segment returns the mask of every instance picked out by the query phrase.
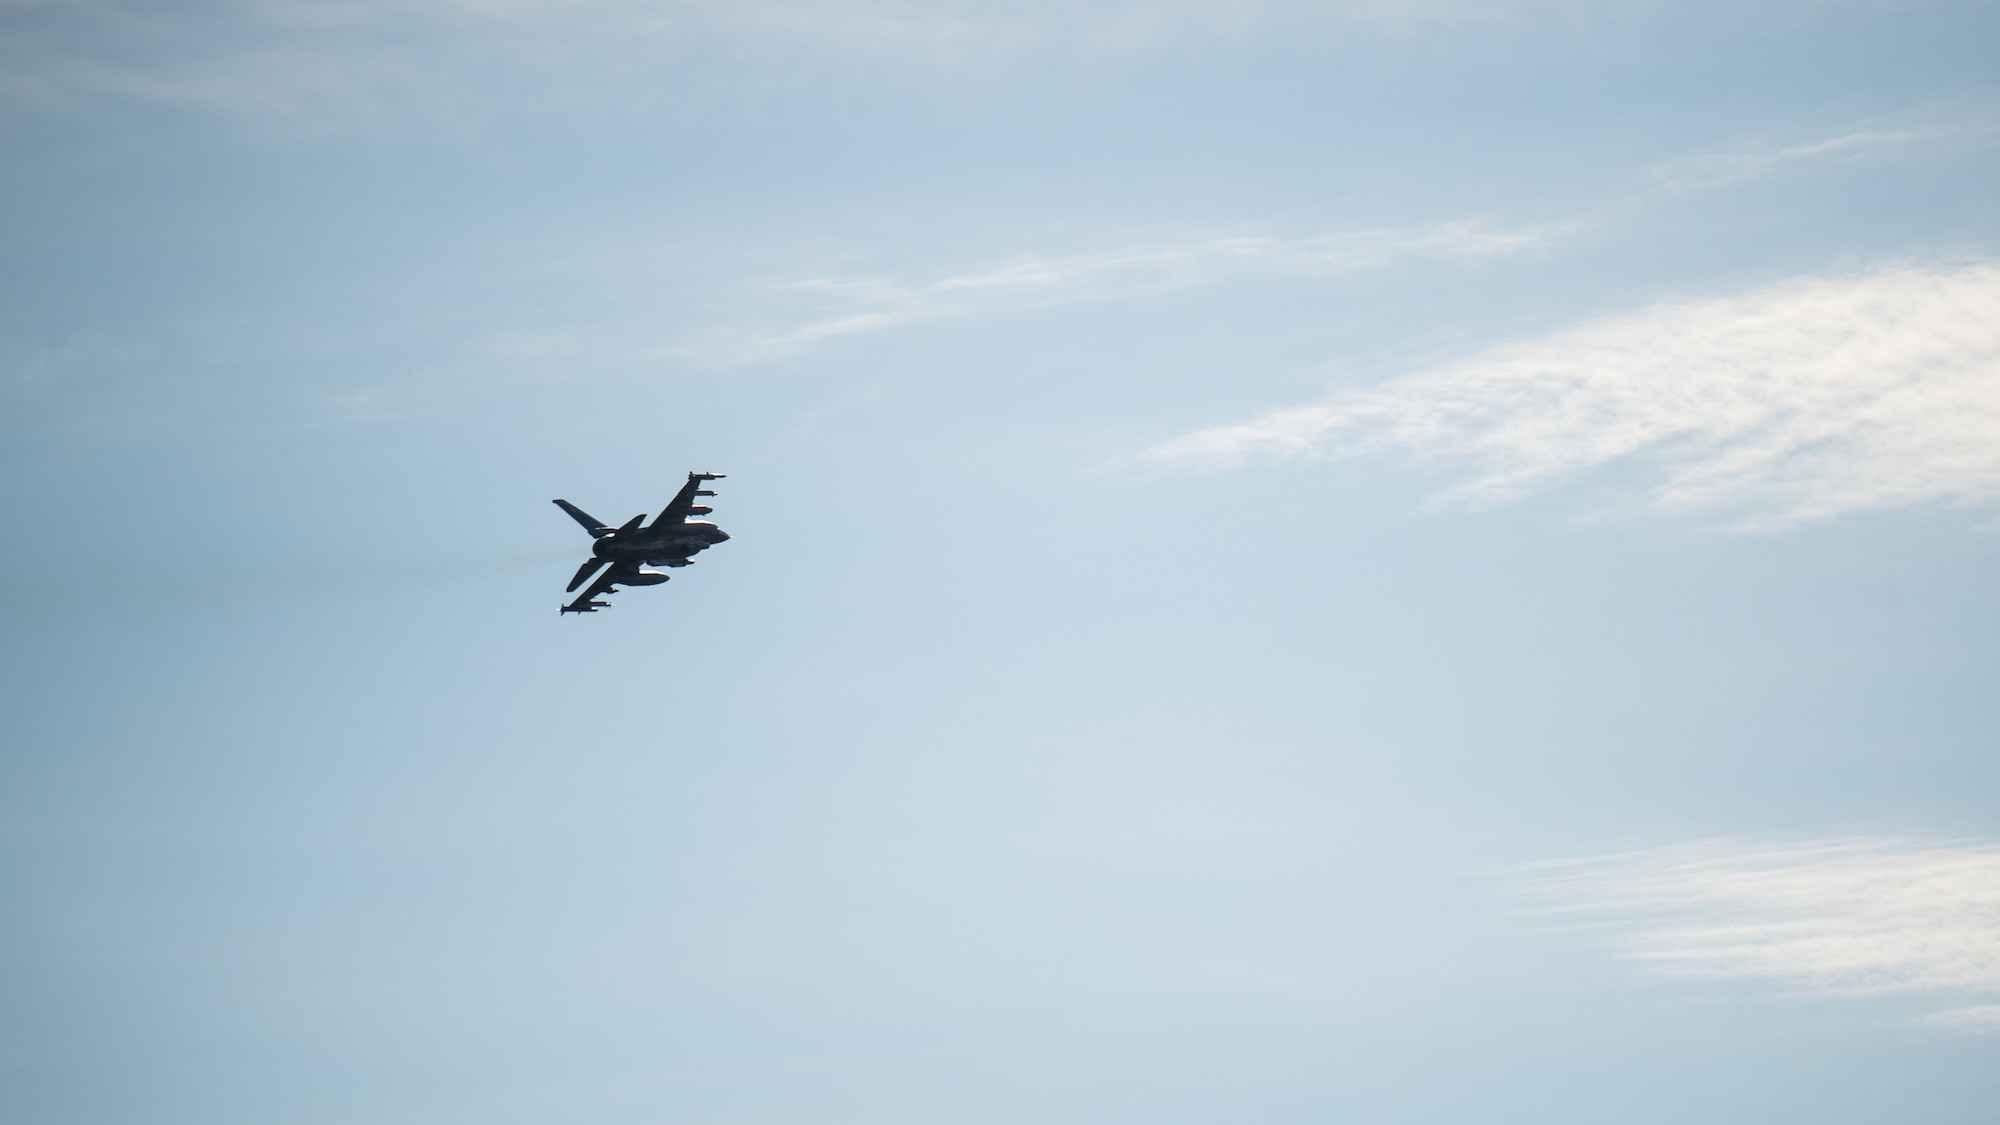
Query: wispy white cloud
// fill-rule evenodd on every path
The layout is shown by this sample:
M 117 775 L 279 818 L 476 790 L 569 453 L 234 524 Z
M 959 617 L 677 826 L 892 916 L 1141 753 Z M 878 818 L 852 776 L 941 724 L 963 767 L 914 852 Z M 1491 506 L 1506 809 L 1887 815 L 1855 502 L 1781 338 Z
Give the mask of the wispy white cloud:
M 225 0 L 166 6 L 135 0 L 0 0 L 0 104 L 65 104 L 105 97 L 181 106 L 285 128 L 374 128 L 389 122 L 459 120 L 493 110 L 579 100 L 597 107 L 707 98 L 721 85 L 795 83 L 813 63 L 899 69 L 953 79 L 1060 55 L 1097 57 L 1264 38 L 1318 36 L 1329 42 L 1460 34 L 1490 46 L 1499 32 L 1588 29 L 1680 13 L 1687 7 L 1658 0 L 1008 0 Z M 1758 0 L 1752 10 L 1784 16 L 1826 7 L 1894 7 L 1916 0 Z
M 1970 130 L 1961 124 L 1915 123 L 1902 127 L 1859 128 L 1836 134 L 1783 145 L 1737 144 L 1661 163 L 1648 171 L 1647 177 L 1659 191 L 1679 191 L 1717 187 L 1786 172 L 1814 164 L 1840 163 L 1883 158 L 1907 152 L 1918 146 L 1965 136 Z
M 1650 478 L 1642 502 L 1661 509 L 1740 511 L 1751 525 L 1780 526 L 1858 510 L 1929 504 L 1988 505 L 2000 500 L 2000 266 L 1975 264 L 1948 268 L 1889 267 L 1847 276 L 1797 279 L 1736 296 L 1666 303 L 1390 380 L 1379 386 L 1185 435 L 1147 451 L 1142 459 L 1157 465 L 1209 471 L 1232 469 L 1258 457 L 1295 458 L 1390 452 L 1469 466 L 1470 477 L 1441 497 L 1447 501 L 1498 502 L 1583 470 L 1641 457 Z
M 1562 236 L 1605 223 L 1604 215 L 1570 222 L 1503 231 L 1481 220 L 1460 220 L 1423 227 L 1352 231 L 1297 239 L 1233 237 L 1186 245 L 1129 248 L 1095 255 L 1027 256 L 981 270 L 926 282 L 899 282 L 882 276 L 850 275 L 793 282 L 781 288 L 822 297 L 844 308 L 759 340 L 752 351 L 779 351 L 837 336 L 883 330 L 908 323 L 967 314 L 1008 301 L 1055 294 L 1082 295 L 1280 275 L 1306 278 L 1379 267 L 1407 259 L 1458 260 L 1497 257 L 1546 247 Z M 1900 128 L 1859 128 L 1779 146 L 1735 145 L 1656 165 L 1642 178 L 1653 183 L 1609 211 L 1645 206 L 1658 193 L 1708 189 L 1802 170 L 1815 164 L 1882 157 L 1921 143 L 1985 132 L 1960 124 L 1916 122 Z
M 1925 1021 L 1937 1026 L 1970 1031 L 2000 1031 L 2000 1004 L 1988 1004 L 1936 1012 Z
M 1562 228 L 1499 231 L 1472 219 L 1424 227 L 1368 230 L 1301 238 L 1237 237 L 1173 246 L 1133 247 L 1100 254 L 1018 258 L 979 270 L 916 283 L 867 276 L 828 277 L 789 283 L 783 288 L 817 297 L 841 307 L 755 341 L 745 352 L 751 359 L 781 353 L 832 337 L 879 331 L 915 322 L 959 316 L 1016 303 L 1094 297 L 1267 276 L 1319 277 L 1386 266 L 1404 260 L 1471 260 L 1517 254 L 1545 246 Z
M 1714 839 L 1537 866 L 1527 872 L 1532 890 L 1561 899 L 1568 909 L 1618 920 L 1622 954 L 1663 973 L 1677 976 L 1778 982 L 1806 992 L 1842 995 L 1924 995 L 1944 1004 L 1926 1022 L 1963 1030 L 2000 1030 L 2000 907 L 2000 843 L 1849 838 L 1789 843 Z

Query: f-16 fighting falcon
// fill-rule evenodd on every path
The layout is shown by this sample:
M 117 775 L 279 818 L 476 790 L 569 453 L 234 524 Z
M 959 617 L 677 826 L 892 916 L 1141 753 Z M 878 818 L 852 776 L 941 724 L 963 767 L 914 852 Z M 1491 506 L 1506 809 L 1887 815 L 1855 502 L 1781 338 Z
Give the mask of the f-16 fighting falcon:
M 700 487 L 705 482 L 725 478 L 723 474 L 689 472 L 687 483 L 650 525 L 641 526 L 646 517 L 644 512 L 614 529 L 563 499 L 553 501 L 594 537 L 593 555 L 582 564 L 566 589 L 573 593 L 602 567 L 609 567 L 574 601 L 560 608 L 560 613 L 590 613 L 609 605 L 598 596 L 616 592 L 618 586 L 661 585 L 671 577 L 664 572 L 643 569 L 644 565 L 690 566 L 691 556 L 731 537 L 712 522 L 689 518 L 710 513 L 713 509 L 696 503 L 697 498 L 713 496 L 714 492 Z

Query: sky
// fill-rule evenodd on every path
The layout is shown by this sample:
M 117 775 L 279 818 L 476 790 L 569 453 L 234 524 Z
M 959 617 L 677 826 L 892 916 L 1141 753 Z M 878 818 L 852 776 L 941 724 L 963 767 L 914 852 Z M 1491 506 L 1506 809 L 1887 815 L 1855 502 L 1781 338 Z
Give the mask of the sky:
M 254 1125 L 1383 1123 L 1981 1125 L 2000 1100 L 2000 118 L 2000 7 L 1919 0 L 1236 2 L 793 0 L 0 0 L 0 1118 L 29 1125 Z M 554 613 L 590 543 L 552 497 L 616 522 L 661 508 L 691 470 L 723 472 L 712 516 L 733 538 L 595 616 Z

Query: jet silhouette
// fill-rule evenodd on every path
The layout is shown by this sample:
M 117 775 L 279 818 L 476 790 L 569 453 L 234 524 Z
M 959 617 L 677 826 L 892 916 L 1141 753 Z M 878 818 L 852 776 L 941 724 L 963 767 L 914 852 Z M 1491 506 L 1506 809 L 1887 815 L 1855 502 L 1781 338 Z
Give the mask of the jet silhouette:
M 712 522 L 690 518 L 711 513 L 712 508 L 694 503 L 697 498 L 716 495 L 700 486 L 705 482 L 725 478 L 723 474 L 689 472 L 687 483 L 651 524 L 641 526 L 646 517 L 643 512 L 614 529 L 563 499 L 553 500 L 595 539 L 591 556 L 579 567 L 566 590 L 573 593 L 602 568 L 607 568 L 574 601 L 561 607 L 560 613 L 591 613 L 610 604 L 597 598 L 617 591 L 618 586 L 644 586 L 662 584 L 671 578 L 665 572 L 643 569 L 646 565 L 690 566 L 691 556 L 731 537 Z

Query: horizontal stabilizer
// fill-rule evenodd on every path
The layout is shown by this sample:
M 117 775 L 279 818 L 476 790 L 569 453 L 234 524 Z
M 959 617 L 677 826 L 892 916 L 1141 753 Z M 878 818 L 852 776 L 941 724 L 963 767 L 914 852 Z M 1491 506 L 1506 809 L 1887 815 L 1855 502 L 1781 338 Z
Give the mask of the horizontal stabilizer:
M 601 536 L 609 527 L 578 507 L 562 499 L 556 499 L 552 501 L 595 537 Z
M 597 600 L 600 595 L 615 593 L 619 585 L 643 585 L 651 583 L 637 580 L 643 573 L 636 563 L 622 561 L 614 563 L 603 571 L 565 610 L 569 612 L 584 612 L 609 605 Z M 663 581 L 667 578 L 663 573 L 658 580 Z
M 566 588 L 566 592 L 574 592 L 609 560 L 593 556 L 585 561 L 580 567 Z

